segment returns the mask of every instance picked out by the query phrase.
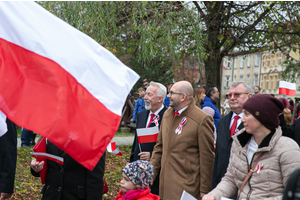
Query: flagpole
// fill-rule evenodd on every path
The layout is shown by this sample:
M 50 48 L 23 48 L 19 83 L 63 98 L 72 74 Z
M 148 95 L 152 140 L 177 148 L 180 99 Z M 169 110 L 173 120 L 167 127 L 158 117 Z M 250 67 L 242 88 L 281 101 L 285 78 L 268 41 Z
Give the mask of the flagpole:
M 122 155 L 123 158 L 126 164 L 128 163 L 124 156 Z
M 140 154 L 142 152 L 140 143 L 139 142 L 139 146 Z

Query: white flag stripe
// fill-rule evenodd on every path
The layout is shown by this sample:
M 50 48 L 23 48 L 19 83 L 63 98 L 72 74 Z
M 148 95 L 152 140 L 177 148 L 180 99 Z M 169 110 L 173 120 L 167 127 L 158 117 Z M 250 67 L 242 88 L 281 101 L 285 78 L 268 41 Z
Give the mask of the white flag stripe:
M 159 132 L 158 126 L 153 126 L 155 127 L 145 128 L 136 129 L 137 131 L 137 136 L 141 136 L 152 135 L 158 134 Z
M 111 152 L 112 153 L 114 154 L 118 154 L 120 151 L 118 148 L 117 149 Z
M 120 61 L 111 53 L 91 38 L 76 29 L 50 13 L 45 11 L 41 6 L 34 2 L 16 2 L 4 1 L 0 3 L 0 37 L 8 41 L 23 47 L 31 51 L 55 61 L 67 71 L 110 111 L 118 115 L 121 115 L 123 104 L 127 97 L 128 93 L 131 89 L 139 76 L 134 72 L 128 68 L 124 68 L 124 64 Z M 35 32 L 30 31 L 32 27 L 35 27 Z M 103 85 L 103 82 L 112 83 Z M 23 32 L 19 35 L 14 33 Z M 18 16 L 13 15 L 17 12 Z M 91 60 L 92 56 L 96 59 Z M 89 59 L 82 59 L 85 57 Z
M 109 152 L 113 152 L 112 147 L 110 142 L 107 147 L 107 151 Z
M 296 90 L 296 84 L 294 83 L 292 83 L 284 81 L 279 81 L 279 88 L 286 88 L 292 90 Z
M 64 158 L 62 157 L 57 156 L 52 154 L 46 153 L 35 152 L 31 152 L 30 151 L 31 155 L 35 156 L 33 155 L 39 156 L 43 156 L 47 157 L 52 158 L 61 162 L 64 162 Z
M 5 134 L 8 130 L 7 128 L 6 117 L 4 113 L 0 110 L 0 137 Z

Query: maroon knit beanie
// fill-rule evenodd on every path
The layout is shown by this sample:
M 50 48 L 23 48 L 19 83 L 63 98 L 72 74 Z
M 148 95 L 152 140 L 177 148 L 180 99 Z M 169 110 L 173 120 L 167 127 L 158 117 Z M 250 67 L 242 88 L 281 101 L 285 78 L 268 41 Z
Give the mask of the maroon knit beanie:
M 278 115 L 283 112 L 284 107 L 283 106 L 282 102 L 278 99 L 268 94 L 259 94 L 253 96 L 246 101 L 243 105 L 243 109 L 249 112 L 250 113 L 267 128 L 271 130 L 278 127 L 279 125 L 279 120 Z

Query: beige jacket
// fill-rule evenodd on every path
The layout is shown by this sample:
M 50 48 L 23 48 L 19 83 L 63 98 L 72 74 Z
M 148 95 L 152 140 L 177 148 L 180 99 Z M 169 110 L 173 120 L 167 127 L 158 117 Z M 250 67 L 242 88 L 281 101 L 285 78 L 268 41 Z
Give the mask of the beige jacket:
M 179 200 L 184 189 L 185 190 L 198 199 L 200 199 L 200 191 L 207 194 L 211 189 L 211 185 L 214 157 L 214 138 L 213 134 L 214 128 L 213 118 L 205 113 L 196 106 L 194 101 L 178 116 L 174 117 L 174 109 L 171 108 L 165 112 L 162 121 L 158 138 L 150 161 L 154 167 L 154 172 L 156 176 L 161 166 L 160 179 L 160 184 L 159 195 L 162 200 Z M 185 125 L 183 126 L 181 134 L 175 134 L 175 131 L 183 117 L 186 117 L 187 121 Z
M 278 127 L 275 132 L 268 135 L 262 142 L 257 151 L 253 156 L 250 168 L 255 163 L 261 152 L 266 152 L 258 163 L 263 165 L 263 167 L 259 173 L 253 173 L 241 192 L 240 199 L 249 199 L 253 200 L 262 199 L 282 199 L 282 194 L 290 174 L 296 169 L 300 167 L 300 152 L 299 147 L 296 142 L 289 138 L 282 136 L 282 132 L 280 127 Z M 248 134 L 243 128 L 238 134 L 233 137 L 233 142 L 231 151 L 230 160 L 227 170 L 227 172 L 218 185 L 210 194 L 213 194 L 217 200 L 223 197 L 230 197 L 237 193 L 243 181 L 247 175 L 249 170 L 247 160 L 247 143 L 252 135 Z

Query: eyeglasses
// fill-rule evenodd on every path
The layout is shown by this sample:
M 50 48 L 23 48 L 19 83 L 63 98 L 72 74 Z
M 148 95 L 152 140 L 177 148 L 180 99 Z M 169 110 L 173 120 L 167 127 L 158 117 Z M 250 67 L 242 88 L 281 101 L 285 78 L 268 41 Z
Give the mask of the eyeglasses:
M 171 91 L 169 93 L 172 97 L 173 94 L 177 94 L 182 95 L 184 93 L 178 93 Z
M 239 95 L 246 94 L 250 94 L 248 93 L 228 93 L 230 94 L 226 94 L 225 97 L 226 99 L 230 99 L 233 95 L 235 97 L 233 98 L 238 98 L 241 96 Z

